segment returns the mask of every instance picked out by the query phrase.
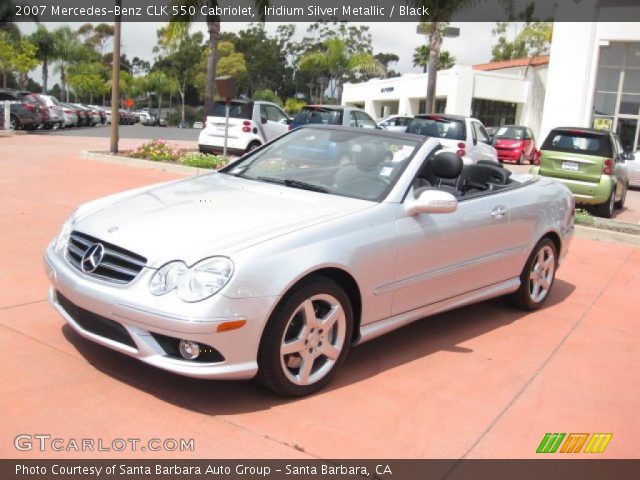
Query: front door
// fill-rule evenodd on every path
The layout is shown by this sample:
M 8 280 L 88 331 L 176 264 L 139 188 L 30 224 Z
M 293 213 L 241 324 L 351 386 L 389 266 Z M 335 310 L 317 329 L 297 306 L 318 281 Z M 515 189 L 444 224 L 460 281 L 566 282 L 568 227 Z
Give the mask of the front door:
M 503 259 L 509 235 L 509 225 L 508 192 L 502 192 L 460 202 L 456 212 L 443 214 L 425 214 L 410 216 L 406 214 L 404 208 L 400 208 L 396 224 L 398 240 L 398 260 L 394 289 L 393 314 L 398 314 L 506 280 L 513 274 Z

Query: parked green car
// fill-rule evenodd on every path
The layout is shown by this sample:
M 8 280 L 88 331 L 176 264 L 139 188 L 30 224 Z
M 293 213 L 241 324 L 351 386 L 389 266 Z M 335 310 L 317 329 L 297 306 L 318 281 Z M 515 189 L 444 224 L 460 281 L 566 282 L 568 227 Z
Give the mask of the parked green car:
M 563 128 L 554 128 L 542 144 L 539 155 L 539 165 L 532 168 L 530 173 L 553 178 L 568 187 L 574 195 L 576 203 L 593 207 L 597 215 L 608 218 L 612 216 L 615 208 L 623 208 L 625 201 L 629 183 L 628 169 L 625 163 L 629 153 L 624 152 L 617 136 L 611 132 L 584 128 Z

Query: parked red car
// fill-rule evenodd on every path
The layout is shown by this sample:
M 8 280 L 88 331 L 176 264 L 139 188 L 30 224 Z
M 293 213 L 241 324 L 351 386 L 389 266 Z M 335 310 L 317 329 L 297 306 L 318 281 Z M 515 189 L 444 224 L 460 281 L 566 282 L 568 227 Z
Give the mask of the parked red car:
M 497 127 L 493 136 L 493 145 L 497 152 L 498 158 L 500 162 L 506 161 L 521 164 L 526 162 L 533 163 L 537 152 L 533 133 L 529 127 L 506 125 L 505 126 Z

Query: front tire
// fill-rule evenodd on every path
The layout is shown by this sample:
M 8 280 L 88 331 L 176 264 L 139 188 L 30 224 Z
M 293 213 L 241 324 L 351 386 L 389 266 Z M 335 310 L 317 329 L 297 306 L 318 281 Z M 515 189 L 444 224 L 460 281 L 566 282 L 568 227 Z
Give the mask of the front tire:
M 328 383 L 345 359 L 350 346 L 354 324 L 352 305 L 345 291 L 336 283 L 324 277 L 312 277 L 294 288 L 274 310 L 264 330 L 258 355 L 259 370 L 257 380 L 268 388 L 281 395 L 288 396 L 304 396 L 318 391 Z
M 524 310 L 535 310 L 539 308 L 544 304 L 548 297 L 554 282 L 558 256 L 557 249 L 553 241 L 548 238 L 544 238 L 537 244 L 526 263 L 521 274 L 520 279 L 521 284 L 518 290 L 510 296 L 510 300 L 513 305 Z

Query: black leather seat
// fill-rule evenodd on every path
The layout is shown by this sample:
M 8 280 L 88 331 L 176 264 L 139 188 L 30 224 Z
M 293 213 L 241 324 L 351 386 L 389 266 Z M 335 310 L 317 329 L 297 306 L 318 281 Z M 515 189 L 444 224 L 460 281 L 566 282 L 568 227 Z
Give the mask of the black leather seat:
M 497 186 L 503 186 L 507 184 L 510 172 L 498 165 L 489 165 L 485 163 L 478 163 L 476 164 L 468 165 L 463 168 L 458 181 L 458 188 L 463 194 L 483 192 L 491 190 Z
M 462 193 L 457 189 L 458 179 L 463 169 L 463 160 L 453 152 L 444 152 L 440 151 L 427 160 L 421 170 L 418 176 L 419 182 L 418 187 L 432 186 L 452 194 L 457 197 Z

